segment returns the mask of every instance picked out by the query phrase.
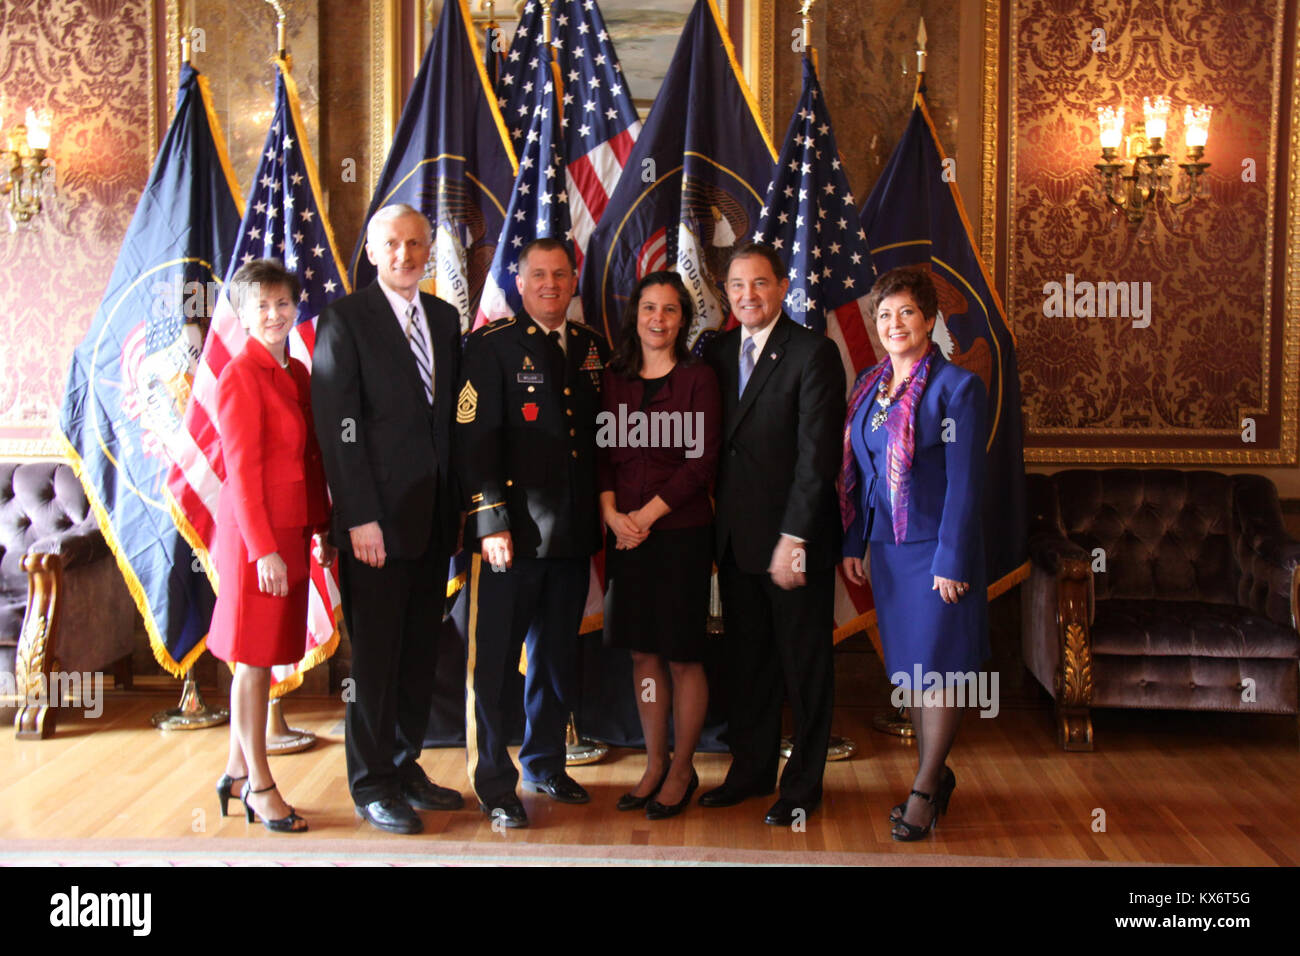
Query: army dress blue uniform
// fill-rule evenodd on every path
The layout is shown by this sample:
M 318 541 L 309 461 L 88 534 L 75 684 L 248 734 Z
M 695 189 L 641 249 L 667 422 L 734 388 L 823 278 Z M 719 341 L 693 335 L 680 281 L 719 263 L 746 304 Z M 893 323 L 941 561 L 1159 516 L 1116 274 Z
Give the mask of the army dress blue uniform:
M 525 688 L 526 730 L 519 756 L 526 781 L 541 782 L 565 770 L 565 728 L 574 706 L 578 664 L 578 634 L 589 586 L 590 560 L 601 544 L 596 472 L 596 417 L 600 409 L 600 380 L 609 352 L 604 338 L 586 326 L 569 321 L 562 328 L 563 348 L 532 318 L 522 315 L 493 322 L 471 334 L 466 342 L 457 410 L 456 446 L 467 520 L 463 544 L 471 555 L 467 663 L 466 725 L 468 776 L 481 803 L 514 792 L 519 775 L 507 752 L 508 734 L 503 695 L 511 669 L 518 668 L 521 643 L 528 649 Z M 481 538 L 509 530 L 514 547 L 512 568 L 496 572 L 481 559 Z

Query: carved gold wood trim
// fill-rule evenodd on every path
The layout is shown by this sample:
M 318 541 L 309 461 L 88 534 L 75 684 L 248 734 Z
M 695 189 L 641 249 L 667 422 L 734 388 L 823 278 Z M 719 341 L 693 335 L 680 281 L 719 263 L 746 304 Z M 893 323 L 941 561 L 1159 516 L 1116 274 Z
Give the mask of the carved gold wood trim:
M 28 599 L 15 660 L 15 681 L 17 692 L 21 697 L 14 721 L 16 736 L 20 739 L 42 739 L 54 734 L 59 701 L 49 699 L 50 682 L 49 677 L 52 668 L 61 613 L 62 578 L 63 564 L 60 555 L 39 553 L 24 555 L 20 565 L 28 575 Z
M 982 105 L 982 148 L 983 180 L 981 194 L 981 219 L 980 254 L 991 276 L 996 276 L 996 227 L 998 168 L 998 86 L 1000 47 L 1000 35 L 999 0 L 985 0 L 983 22 Z
M 763 120 L 770 135 L 775 132 L 775 17 L 775 0 L 747 0 L 747 6 L 756 7 L 756 33 L 753 37 L 756 79 L 755 90 Z
M 1027 423 L 1027 436 L 1062 441 L 1063 445 L 1025 446 L 1025 463 L 1058 464 L 1292 465 L 1300 461 L 1300 413 L 1295 398 L 1300 386 L 1300 159 L 1300 47 L 1291 68 L 1290 137 L 1285 154 L 1281 151 L 1279 118 L 1283 110 L 1282 93 L 1286 0 L 1276 0 L 1274 20 L 1279 26 L 1274 42 L 1269 137 L 1268 189 L 1270 198 L 1278 192 L 1277 166 L 1286 166 L 1288 224 L 1285 233 L 1281 359 L 1280 408 L 1280 437 L 1276 448 L 1180 448 L 1080 447 L 1078 441 L 1139 434 L 1157 441 L 1204 437 L 1240 439 L 1239 429 L 1188 429 L 1153 431 L 1114 428 L 1038 429 Z M 1279 239 L 1275 213 L 1276 202 L 1267 203 L 1261 361 L 1262 409 L 1242 408 L 1242 414 L 1269 413 L 1274 279 L 1273 265 Z M 1009 301 L 1016 282 L 1014 201 L 1018 162 L 1016 128 L 1018 86 L 1010 80 L 1008 101 L 1007 240 L 1007 297 Z M 1008 71 L 1013 78 L 1018 58 L 1017 0 L 1010 0 Z M 990 7 L 1000 0 L 989 0 Z
M 400 56 L 400 5 L 398 0 L 372 0 L 370 81 L 371 154 L 369 191 L 372 195 L 380 178 L 394 134 L 401 107 L 397 97 Z
M 1093 749 L 1091 721 L 1089 711 L 1093 697 L 1093 678 L 1089 626 L 1089 598 L 1091 583 L 1091 572 L 1087 560 L 1062 559 L 1057 578 L 1059 660 L 1054 679 L 1059 744 L 1067 751 L 1089 751 Z
M 166 20 L 164 42 L 164 49 L 159 53 L 166 70 L 166 85 L 165 90 L 166 102 L 162 104 L 161 115 L 170 119 L 170 112 L 179 82 L 179 45 L 182 13 L 180 0 L 167 0 L 165 14 Z M 155 137 L 155 146 L 160 145 Z

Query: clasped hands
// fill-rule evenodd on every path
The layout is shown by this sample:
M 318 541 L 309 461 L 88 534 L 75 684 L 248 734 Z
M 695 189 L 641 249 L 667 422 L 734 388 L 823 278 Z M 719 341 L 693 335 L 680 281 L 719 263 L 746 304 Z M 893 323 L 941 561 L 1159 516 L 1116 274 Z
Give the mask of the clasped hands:
M 611 510 L 605 516 L 606 523 L 616 537 L 616 550 L 631 550 L 642 544 L 649 535 L 652 522 L 644 519 L 642 508 L 626 514 Z

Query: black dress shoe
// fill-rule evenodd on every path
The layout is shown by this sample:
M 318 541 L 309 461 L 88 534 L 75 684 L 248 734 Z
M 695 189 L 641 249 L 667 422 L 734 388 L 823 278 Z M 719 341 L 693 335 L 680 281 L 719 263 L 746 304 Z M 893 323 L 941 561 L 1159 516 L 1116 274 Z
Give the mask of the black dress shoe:
M 776 826 L 788 826 L 797 821 L 806 821 L 807 816 L 817 809 L 820 801 L 812 801 L 810 805 L 782 797 L 777 800 L 767 812 L 764 818 L 765 823 Z
M 548 777 L 545 781 L 541 782 L 522 780 L 523 787 L 531 792 L 542 793 L 559 802 L 574 804 L 586 804 L 590 799 L 588 792 L 579 784 L 565 773 L 561 772 Z
M 403 798 L 412 808 L 433 811 L 444 811 L 461 809 L 464 804 L 462 795 L 454 790 L 436 785 L 425 777 L 403 782 L 401 789 Z
M 356 814 L 381 830 L 402 834 L 417 834 L 423 830 L 423 824 L 418 816 L 405 801 L 394 797 L 388 797 L 356 807 Z
M 666 768 L 663 774 L 650 794 L 640 798 L 630 791 L 622 795 L 617 802 L 616 809 L 622 811 L 640 810 L 646 807 L 662 787 L 670 768 Z
M 746 789 L 724 782 L 724 784 L 702 794 L 699 800 L 699 805 L 703 807 L 716 808 L 734 806 L 751 797 L 771 794 L 771 789 L 763 790 Z
M 688 805 L 699 784 L 699 777 L 693 769 L 691 780 L 683 797 L 680 801 L 672 805 L 664 805 L 656 799 L 650 801 L 646 808 L 646 817 L 650 820 L 666 819 L 680 814 Z
M 497 798 L 479 803 L 483 813 L 494 820 L 501 820 L 503 825 L 508 828 L 527 828 L 528 820 L 524 806 L 513 792 Z

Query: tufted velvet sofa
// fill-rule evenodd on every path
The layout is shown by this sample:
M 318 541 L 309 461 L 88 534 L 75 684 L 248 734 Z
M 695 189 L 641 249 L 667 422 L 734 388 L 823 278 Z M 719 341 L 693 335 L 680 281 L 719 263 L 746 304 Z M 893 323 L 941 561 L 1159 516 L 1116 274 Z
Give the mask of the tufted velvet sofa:
M 1071 470 L 1028 477 L 1031 574 L 1022 589 L 1022 640 L 1025 664 L 1055 699 L 1059 741 L 1065 750 L 1092 750 L 1091 708 L 1179 709 L 1284 714 L 1299 712 L 1300 639 L 1297 635 L 1300 544 L 1285 533 L 1275 485 L 1262 476 L 1164 470 Z
M 129 680 L 129 661 L 137 612 L 114 559 L 103 538 L 78 479 L 69 465 L 52 462 L 0 462 L 0 677 L 13 695 L 6 703 L 17 708 L 15 726 L 19 738 L 47 738 L 54 730 L 57 706 L 42 689 L 62 686 L 49 680 L 50 671 L 93 674 L 117 664 L 117 678 Z

